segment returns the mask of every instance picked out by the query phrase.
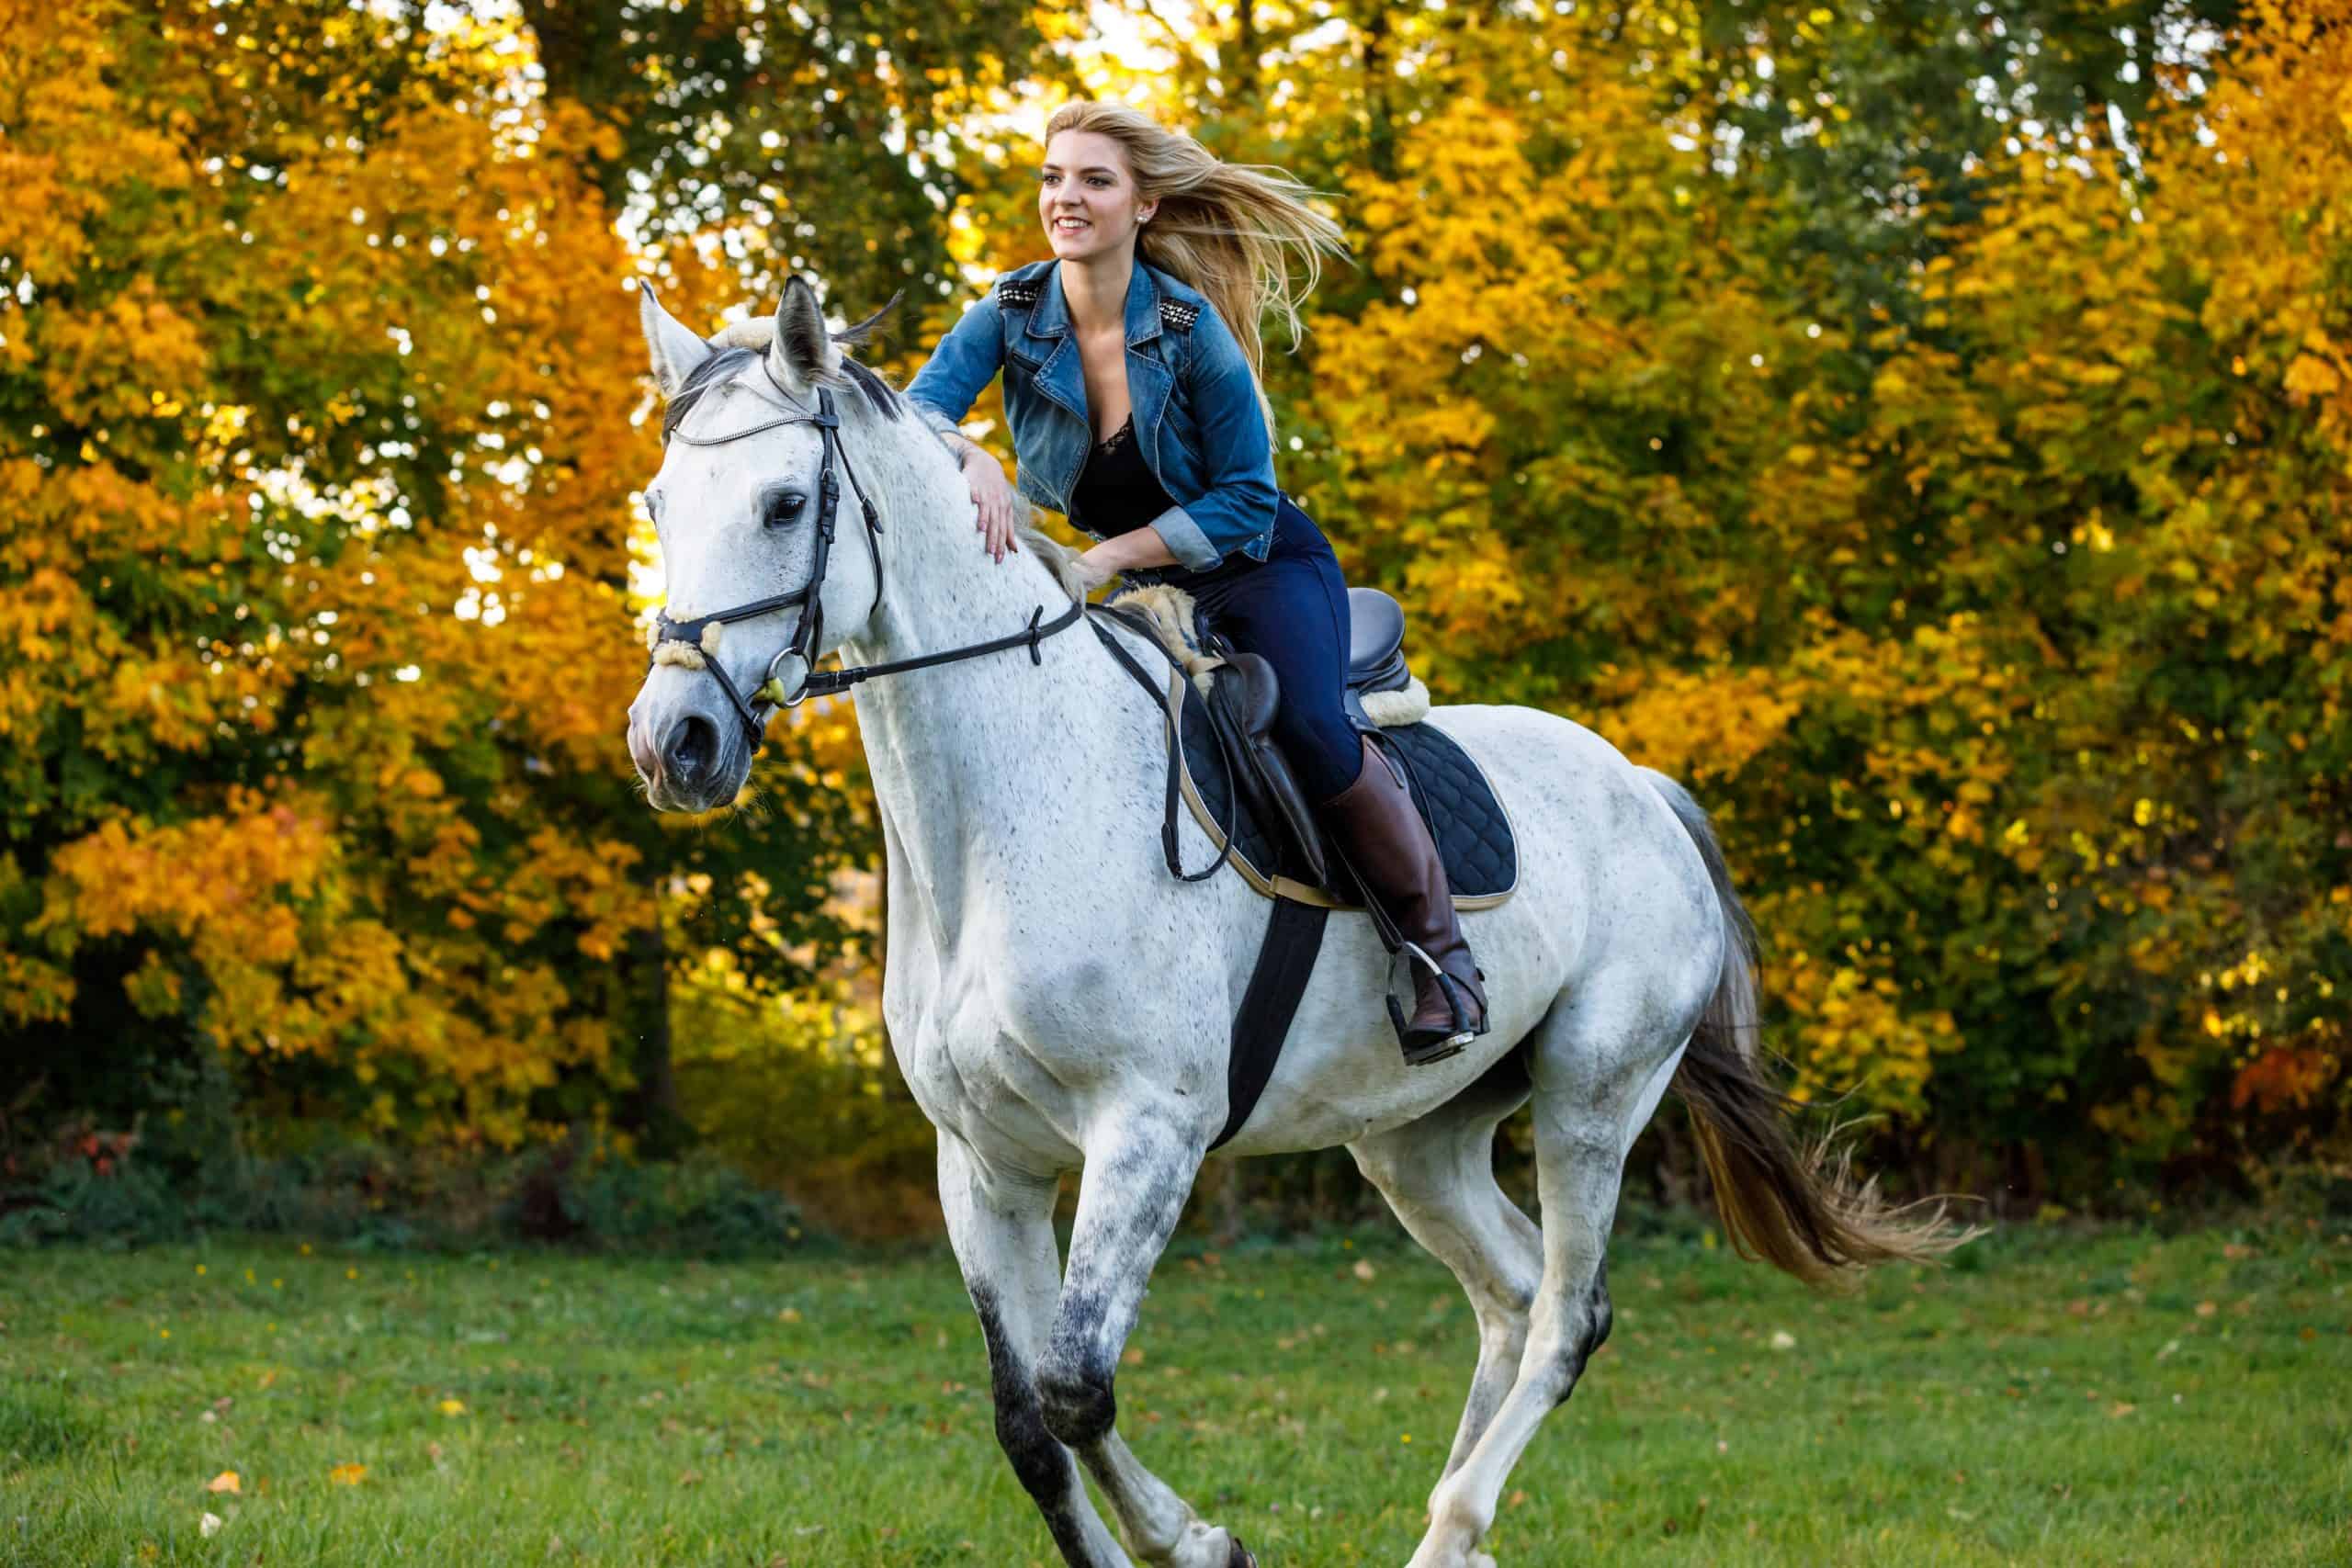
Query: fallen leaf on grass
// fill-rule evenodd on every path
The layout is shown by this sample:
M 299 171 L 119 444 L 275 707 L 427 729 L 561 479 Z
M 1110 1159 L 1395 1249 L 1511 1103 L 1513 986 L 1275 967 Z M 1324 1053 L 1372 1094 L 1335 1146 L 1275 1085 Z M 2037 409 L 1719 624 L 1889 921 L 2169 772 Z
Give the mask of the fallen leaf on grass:
M 454 1418 L 464 1416 L 467 1413 L 467 1408 L 461 1400 L 451 1397 L 439 1401 L 438 1409 L 446 1416 Z
M 221 1517 L 209 1512 L 205 1512 L 201 1517 L 199 1522 L 199 1534 L 206 1539 L 209 1539 L 218 1533 L 223 1527 L 224 1522 Z
M 1370 1282 L 1376 1277 L 1376 1269 L 1369 1260 L 1360 1258 L 1352 1266 L 1353 1276 L 1360 1281 Z
M 205 1484 L 205 1491 L 214 1494 L 241 1494 L 242 1486 L 240 1475 L 235 1471 L 224 1471 Z
M 330 1483 L 356 1486 L 363 1480 L 367 1473 L 367 1468 L 364 1464 L 354 1462 L 334 1466 L 329 1472 Z
M 1794 1348 L 1797 1343 L 1795 1337 L 1785 1330 L 1778 1330 L 1773 1333 L 1770 1341 L 1771 1348 L 1777 1351 L 1787 1351 Z

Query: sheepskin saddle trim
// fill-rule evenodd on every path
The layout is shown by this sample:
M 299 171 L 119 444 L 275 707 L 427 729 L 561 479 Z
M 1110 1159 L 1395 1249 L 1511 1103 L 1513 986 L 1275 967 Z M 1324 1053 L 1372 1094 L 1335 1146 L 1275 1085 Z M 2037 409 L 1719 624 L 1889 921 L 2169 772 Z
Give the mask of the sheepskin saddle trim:
M 1209 691 L 1214 671 L 1226 664 L 1224 658 L 1202 647 L 1199 609 L 1193 596 L 1171 584 L 1156 584 L 1130 589 L 1116 595 L 1115 604 L 1144 617 L 1159 641 L 1204 696 Z M 1354 694 L 1371 725 L 1385 728 L 1419 723 L 1428 718 L 1431 701 L 1426 685 L 1416 676 L 1399 689 L 1378 691 L 1358 689 Z

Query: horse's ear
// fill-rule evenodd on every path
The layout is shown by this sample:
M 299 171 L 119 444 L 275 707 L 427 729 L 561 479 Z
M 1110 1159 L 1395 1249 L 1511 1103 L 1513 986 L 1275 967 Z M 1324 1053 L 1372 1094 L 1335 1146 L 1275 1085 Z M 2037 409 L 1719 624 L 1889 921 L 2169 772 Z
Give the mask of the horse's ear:
M 775 319 L 774 340 L 768 351 L 769 366 L 779 384 L 795 396 L 804 396 L 820 383 L 839 380 L 842 357 L 825 324 L 814 288 L 797 273 L 788 280 Z
M 665 400 L 674 395 L 686 379 L 713 352 L 708 343 L 670 315 L 659 302 L 650 286 L 640 279 L 640 323 L 649 349 L 652 371 Z

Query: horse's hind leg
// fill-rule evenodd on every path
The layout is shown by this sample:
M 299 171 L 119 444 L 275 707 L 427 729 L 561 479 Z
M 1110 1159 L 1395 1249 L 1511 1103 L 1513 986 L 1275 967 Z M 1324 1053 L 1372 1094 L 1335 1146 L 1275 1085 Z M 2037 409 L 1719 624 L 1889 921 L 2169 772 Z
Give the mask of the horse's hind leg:
M 989 1359 L 998 1438 L 1019 1480 L 1042 1511 L 1057 1546 L 1071 1568 L 1131 1568 L 1127 1559 L 1092 1508 L 1069 1452 L 1047 1430 L 1035 1376 L 1057 1302 L 1059 1270 L 1052 1224 L 1056 1182 L 990 1172 L 957 1135 L 944 1130 L 938 1135 L 939 1190 L 949 1234 L 981 1326 Z
M 1136 1107 L 1102 1144 L 1089 1146 L 1064 1287 L 1039 1381 L 1047 1427 L 1080 1456 L 1116 1516 L 1127 1546 L 1139 1559 L 1168 1568 L 1242 1568 L 1252 1560 L 1227 1530 L 1205 1523 L 1176 1493 L 1136 1461 L 1116 1432 L 1114 1379 L 1153 1269 L 1168 1241 L 1198 1172 L 1202 1153 L 1194 1133 Z
M 1466 1092 L 1411 1123 L 1361 1140 L 1350 1147 L 1362 1172 L 1376 1186 L 1408 1233 L 1453 1272 L 1472 1303 L 1479 1336 L 1478 1359 L 1444 1473 L 1450 1477 L 1465 1461 L 1516 1380 L 1544 1265 L 1541 1233 L 1495 1181 L 1492 1153 L 1495 1129 L 1527 1099 L 1528 1082 L 1516 1059 L 1510 1059 Z
M 1695 1020 L 1704 991 L 1693 984 L 1687 1008 L 1679 996 L 1630 995 L 1622 987 L 1563 1000 L 1532 1038 L 1532 1115 L 1542 1213 L 1543 1269 L 1516 1380 L 1468 1456 L 1431 1493 L 1430 1525 L 1408 1568 L 1491 1568 L 1492 1559 L 1476 1550 L 1493 1520 L 1508 1476 L 1546 1415 L 1568 1397 L 1590 1357 L 1609 1335 L 1611 1314 L 1605 1281 L 1604 1252 L 1614 1217 L 1624 1157 L 1668 1082 L 1688 1033 L 1680 1020 Z

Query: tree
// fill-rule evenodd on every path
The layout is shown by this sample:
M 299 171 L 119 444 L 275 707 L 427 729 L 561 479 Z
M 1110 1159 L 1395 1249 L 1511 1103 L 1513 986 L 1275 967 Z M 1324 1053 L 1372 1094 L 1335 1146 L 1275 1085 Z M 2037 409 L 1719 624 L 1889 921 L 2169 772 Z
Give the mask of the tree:
M 573 176 L 569 152 L 601 134 L 578 112 L 535 109 L 520 95 L 512 30 L 487 25 L 427 35 L 367 10 L 320 19 L 308 6 L 136 8 L 93 0 L 19 37 L 0 73 L 12 201 L 0 221 L 0 280 L 11 298 L 0 355 L 0 550 L 14 660 L 0 683 L 8 849 L 0 867 L 0 1014 L 67 1103 L 130 1109 L 146 1063 L 218 1047 L 293 1106 L 345 1106 L 371 1122 L 514 1140 L 533 1118 L 594 1114 L 627 1071 L 613 968 L 647 902 L 640 849 L 606 827 L 627 787 L 612 736 L 633 671 L 628 609 L 609 585 L 626 558 L 627 495 L 650 445 L 631 421 L 638 348 L 618 285 L 627 264 L 598 197 Z

